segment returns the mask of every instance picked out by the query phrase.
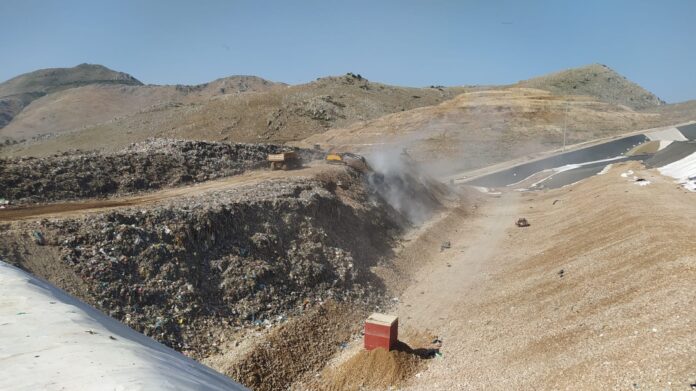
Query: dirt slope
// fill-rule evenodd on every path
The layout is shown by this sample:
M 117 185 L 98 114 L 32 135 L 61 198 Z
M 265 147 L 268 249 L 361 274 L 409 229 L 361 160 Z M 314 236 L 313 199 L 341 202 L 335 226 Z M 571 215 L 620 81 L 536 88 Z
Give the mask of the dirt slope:
M 643 109 L 663 105 L 664 101 L 635 83 L 632 82 L 605 65 L 595 64 L 587 66 L 575 68 L 519 82 L 517 86 L 543 89 L 558 95 L 581 95 L 593 97 L 600 101 L 617 105 L 623 105 L 635 109 Z
M 4 126 L 27 105 L 33 100 L 50 93 L 84 85 L 99 83 L 104 84 L 135 85 L 143 85 L 140 81 L 125 73 L 114 71 L 100 65 L 82 64 L 72 68 L 53 68 L 39 70 L 17 76 L 0 84 L 0 123 L 0 129 Z
M 401 149 L 406 148 L 418 160 L 432 162 L 439 173 L 469 170 L 537 152 L 558 148 L 563 145 L 563 129 L 567 128 L 566 145 L 609 136 L 631 130 L 650 127 L 659 120 L 659 115 L 636 112 L 626 107 L 609 104 L 584 96 L 558 96 L 542 90 L 525 88 L 510 88 L 506 89 L 469 92 L 437 105 L 394 114 L 341 129 L 335 129 L 307 138 L 301 145 L 319 144 L 353 150 Z
M 694 280 L 696 273 L 695 247 L 689 236 L 696 227 L 696 209 L 691 195 L 657 172 L 645 170 L 637 163 L 617 164 L 607 173 L 569 187 L 546 192 L 525 193 L 511 192 L 479 204 L 478 212 L 469 218 L 445 219 L 423 235 L 432 239 L 415 241 L 417 248 L 401 252 L 406 269 L 416 260 L 420 266 L 400 296 L 396 310 L 403 333 L 428 331 L 442 339 L 443 358 L 429 361 L 428 369 L 411 379 L 410 390 L 487 389 L 685 389 L 696 387 L 696 336 L 693 332 L 696 317 L 691 309 L 696 303 Z M 653 183 L 638 187 L 632 179 L 619 176 L 628 168 Z M 526 216 L 532 226 L 521 230 L 512 223 L 520 216 Z M 451 248 L 437 252 L 438 243 L 451 240 Z M 411 260 L 411 250 L 423 255 Z M 429 242 L 434 251 L 421 250 Z

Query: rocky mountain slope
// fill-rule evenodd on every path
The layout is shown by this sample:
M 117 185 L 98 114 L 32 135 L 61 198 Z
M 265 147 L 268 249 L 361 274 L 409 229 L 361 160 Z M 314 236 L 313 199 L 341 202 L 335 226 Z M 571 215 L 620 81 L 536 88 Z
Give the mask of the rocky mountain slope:
M 600 101 L 617 105 L 624 105 L 633 109 L 642 109 L 659 106 L 665 103 L 655 95 L 636 84 L 605 65 L 595 64 L 571 69 L 518 82 L 516 86 L 536 88 L 549 91 L 557 95 L 581 95 L 593 97 Z
M 244 142 L 282 142 L 302 139 L 316 133 L 320 133 L 332 128 L 346 126 L 359 121 L 374 119 L 387 114 L 440 103 L 471 89 L 463 88 L 442 88 L 438 87 L 420 88 L 399 87 L 370 82 L 359 75 L 349 74 L 344 76 L 322 78 L 310 83 L 292 86 L 275 86 L 263 91 L 246 91 L 252 93 L 227 93 L 229 88 L 214 81 L 194 97 L 190 92 L 186 99 L 143 108 L 137 113 L 61 134 L 48 135 L 45 140 L 28 142 L 15 149 L 12 155 L 52 153 L 72 148 L 118 150 L 133 142 L 142 141 L 150 137 L 166 137 Z M 21 121 L 27 125 L 11 124 L 8 128 L 18 132 L 30 125 L 30 120 L 22 115 Z M 224 94 L 215 97 L 212 92 L 225 90 Z M 51 125 L 40 125 L 50 131 Z M 75 90 L 75 94 L 87 92 Z
M 142 85 L 140 81 L 125 73 L 115 71 L 100 65 L 82 64 L 72 68 L 54 68 L 38 70 L 15 77 L 0 84 L 0 129 L 8 124 L 20 111 L 34 100 L 47 94 L 67 89 L 90 84 L 97 84 Z
M 469 161 L 465 166 L 479 166 L 506 158 L 562 145 L 562 129 L 569 129 L 567 142 L 580 141 L 624 131 L 696 119 L 691 110 L 672 110 L 654 95 L 604 65 L 590 65 L 519 82 L 509 86 L 406 88 L 375 83 L 353 73 L 338 77 L 327 77 L 305 84 L 289 86 L 249 76 L 236 76 L 197 86 L 133 86 L 89 85 L 47 95 L 31 104 L 0 132 L 0 136 L 27 141 L 1 149 L 0 154 L 7 156 L 44 156 L 76 148 L 115 151 L 151 137 L 240 142 L 295 142 L 302 140 L 326 144 L 367 144 L 379 142 L 390 132 L 412 133 L 423 128 L 438 129 L 440 136 L 429 135 L 425 150 L 438 153 L 435 143 Z M 368 140 L 357 140 L 356 129 L 376 126 Z M 483 151 L 462 155 L 459 145 L 469 143 L 472 150 Z M 451 140 L 453 133 L 472 136 L 459 140 Z M 546 133 L 539 139 L 534 139 L 542 128 Z M 474 140 L 490 146 L 475 147 Z M 345 129 L 351 130 L 337 138 Z

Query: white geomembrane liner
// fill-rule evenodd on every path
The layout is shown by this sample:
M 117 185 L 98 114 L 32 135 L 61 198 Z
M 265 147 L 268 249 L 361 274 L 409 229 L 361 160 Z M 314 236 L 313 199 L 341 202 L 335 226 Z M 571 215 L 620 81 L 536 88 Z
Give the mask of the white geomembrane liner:
M 663 175 L 673 177 L 686 188 L 691 191 L 696 191 L 696 153 L 692 153 L 684 158 L 671 163 L 662 167 L 658 168 L 659 172 Z
M 245 390 L 247 389 L 219 373 L 169 348 L 113 319 L 46 282 L 0 260 L 0 390 L 185 390 Z
M 646 135 L 650 140 L 671 141 L 687 141 L 688 139 L 675 127 L 671 127 L 660 130 L 646 133 Z

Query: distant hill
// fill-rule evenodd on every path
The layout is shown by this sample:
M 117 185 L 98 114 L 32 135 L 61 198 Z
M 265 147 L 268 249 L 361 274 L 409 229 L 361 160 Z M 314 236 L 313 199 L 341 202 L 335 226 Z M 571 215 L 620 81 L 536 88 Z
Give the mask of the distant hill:
M 231 76 L 200 85 L 189 86 L 185 85 L 167 86 L 147 85 L 91 84 L 62 90 L 48 94 L 34 100 L 15 116 L 12 121 L 0 130 L 0 135 L 16 140 L 27 139 L 44 134 L 58 134 L 65 131 L 74 130 L 114 120 L 126 116 L 149 110 L 165 110 L 169 107 L 178 107 L 182 105 L 203 102 L 220 95 L 245 92 L 263 91 L 284 85 L 252 76 Z
M 488 161 L 487 147 L 481 149 L 485 154 L 476 158 L 478 141 L 463 132 L 494 138 L 485 142 L 493 145 L 500 136 L 507 144 L 507 150 L 496 150 L 496 159 L 528 151 L 538 151 L 558 143 L 560 131 L 566 124 L 580 133 L 569 135 L 577 141 L 650 126 L 673 123 L 673 118 L 691 117 L 691 105 L 674 109 L 649 92 L 603 65 L 590 65 L 522 81 L 513 85 L 452 87 L 434 86 L 420 88 L 393 86 L 371 81 L 357 74 L 326 77 L 304 84 L 290 85 L 272 82 L 253 76 L 234 76 L 192 86 L 127 85 L 96 83 L 46 94 L 26 105 L 10 101 L 5 103 L 9 110 L 23 109 L 0 133 L 0 137 L 27 141 L 0 149 L 2 156 L 44 155 L 75 148 L 113 150 L 153 137 L 242 142 L 297 142 L 307 139 L 323 143 L 328 141 L 322 134 L 335 140 L 344 140 L 350 144 L 380 143 L 382 135 L 392 132 L 405 134 L 422 127 L 443 133 L 422 145 L 447 144 L 453 131 L 462 136 L 456 143 L 472 142 L 466 165 L 475 165 L 475 160 Z M 422 150 L 437 153 L 437 148 L 428 148 Z
M 125 73 L 114 71 L 100 65 L 82 64 L 72 68 L 53 68 L 39 70 L 17 76 L 0 84 L 0 129 L 8 124 L 20 111 L 34 100 L 50 93 L 81 86 L 98 83 L 103 84 L 138 85 L 143 85 L 140 81 Z
M 92 123 L 84 127 L 72 122 L 72 129 L 17 148 L 16 153 L 46 153 L 73 148 L 114 150 L 151 137 L 166 137 L 247 142 L 282 142 L 299 140 L 332 128 L 347 126 L 356 122 L 374 119 L 388 114 L 441 103 L 471 89 L 462 87 L 445 88 L 436 86 L 423 88 L 399 87 L 372 82 L 359 75 L 347 74 L 343 76 L 321 78 L 309 83 L 291 86 L 276 83 L 268 84 L 258 79 L 223 79 L 199 86 L 177 86 L 173 88 L 186 94 L 164 103 L 142 107 L 139 111 L 96 124 Z M 36 125 L 51 112 L 60 117 L 50 106 L 67 104 L 65 99 L 48 100 L 52 96 L 47 96 L 30 107 L 11 124 L 0 132 L 17 139 L 28 138 L 32 134 L 49 133 L 57 130 L 49 121 Z M 91 93 L 87 88 L 64 91 L 65 95 Z M 83 110 L 95 104 L 98 99 L 87 99 L 91 102 Z M 77 111 L 80 107 L 80 103 L 71 106 Z M 38 112 L 39 105 L 46 110 L 42 113 Z M 77 113 L 70 118 L 82 117 Z M 137 87 L 138 92 L 146 87 Z M 79 97 L 71 97 L 74 102 Z
M 581 95 L 590 96 L 604 102 L 619 105 L 624 105 L 633 109 L 644 109 L 665 104 L 660 98 L 632 82 L 605 65 L 594 64 L 586 66 L 567 70 L 519 82 L 516 86 L 534 88 L 546 90 L 558 95 Z

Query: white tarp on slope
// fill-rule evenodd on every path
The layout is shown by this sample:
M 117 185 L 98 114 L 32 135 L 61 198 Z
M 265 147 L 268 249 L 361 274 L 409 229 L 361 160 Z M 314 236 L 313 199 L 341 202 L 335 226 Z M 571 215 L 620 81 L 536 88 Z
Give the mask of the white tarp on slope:
M 663 175 L 672 177 L 677 179 L 679 183 L 683 184 L 684 187 L 691 191 L 696 191 L 696 153 L 692 153 L 684 158 L 671 163 L 662 167 L 658 168 L 659 172 Z M 688 179 L 693 178 L 695 179 Z
M 670 127 L 656 131 L 646 133 L 646 135 L 650 140 L 671 141 L 689 141 L 676 127 Z
M 245 388 L 219 373 L 139 333 L 82 302 L 68 295 L 56 287 L 21 270 L 0 261 L 0 390 L 201 390 L 245 390 Z

